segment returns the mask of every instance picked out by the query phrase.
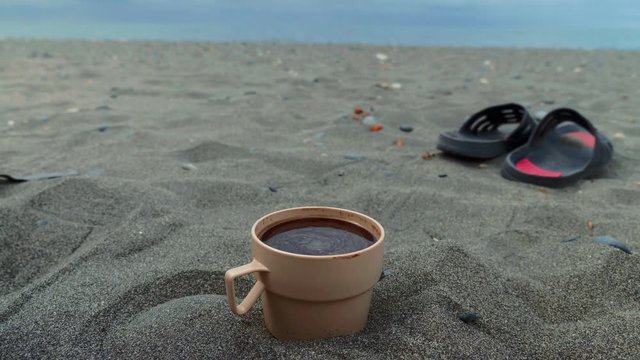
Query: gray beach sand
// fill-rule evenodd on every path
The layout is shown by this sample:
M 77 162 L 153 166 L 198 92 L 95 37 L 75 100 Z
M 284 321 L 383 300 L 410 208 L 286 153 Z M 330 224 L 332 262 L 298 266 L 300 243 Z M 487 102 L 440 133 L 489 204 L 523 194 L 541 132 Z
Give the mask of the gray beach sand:
M 640 243 L 638 223 L 640 207 L 640 54 L 634 52 L 250 44 L 214 44 L 5 40 L 0 43 L 0 173 L 18 176 L 73 169 L 79 176 L 0 185 L 0 353 L 2 358 L 204 358 L 223 359 L 264 358 L 389 359 L 459 358 L 496 359 L 638 358 L 640 351 Z M 376 285 L 368 325 L 359 335 L 305 342 L 281 342 L 271 337 L 264 325 L 260 304 L 246 317 L 234 317 L 227 307 L 223 281 L 224 271 L 250 261 L 249 228 L 259 216 L 278 209 L 305 205 L 327 205 L 357 210 L 378 219 L 386 229 L 385 266 L 394 272 Z M 440 154 L 427 161 L 420 154 L 435 151 L 438 132 L 458 127 L 466 116 L 487 106 L 516 101 L 536 112 L 566 106 L 579 110 L 614 141 L 616 153 L 606 174 L 559 191 L 507 181 L 499 175 L 502 158 L 484 162 L 462 161 Z M 350 116 L 355 105 L 371 111 L 385 127 L 375 134 Z M 635 251 L 631 255 L 591 240 L 595 235 L 612 235 Z M 481 316 L 474 324 L 460 321 L 457 315 L 468 310 Z M 388 90 L 375 84 L 400 82 L 401 88 Z M 238 282 L 243 294 L 252 283 L 249 278 Z M 400 132 L 399 125 L 413 125 L 412 133 Z M 389 58 L 381 62 L 375 54 L 384 53 Z

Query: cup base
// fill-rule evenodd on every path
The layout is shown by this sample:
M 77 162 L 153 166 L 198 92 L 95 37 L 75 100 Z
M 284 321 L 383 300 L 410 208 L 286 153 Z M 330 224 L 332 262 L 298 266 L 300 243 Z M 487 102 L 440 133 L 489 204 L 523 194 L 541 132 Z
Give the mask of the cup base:
M 348 299 L 333 301 L 302 301 L 281 296 L 267 291 L 262 296 L 264 313 L 266 326 L 273 336 L 281 340 L 307 340 L 332 337 L 357 333 L 364 329 L 367 320 L 372 293 L 372 289 Z

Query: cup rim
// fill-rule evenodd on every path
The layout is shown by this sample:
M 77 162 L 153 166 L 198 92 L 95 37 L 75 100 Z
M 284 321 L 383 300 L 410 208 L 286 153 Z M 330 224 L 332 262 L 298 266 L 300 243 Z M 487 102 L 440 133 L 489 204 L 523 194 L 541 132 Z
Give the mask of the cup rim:
M 305 206 L 299 207 L 287 208 L 271 212 L 264 215 L 254 222 L 251 231 L 252 241 L 259 247 L 268 251 L 272 251 L 278 254 L 296 258 L 314 260 L 323 260 L 340 258 L 345 259 L 355 258 L 356 257 L 373 251 L 377 248 L 383 245 L 385 234 L 385 230 L 379 222 L 368 216 L 359 212 L 342 208 L 322 206 Z M 266 218 L 277 214 L 299 210 L 307 210 L 310 209 L 319 209 L 337 211 L 347 212 L 366 219 L 376 226 L 380 231 L 380 235 L 372 245 L 360 250 L 353 252 L 329 255 L 308 255 L 289 252 L 277 249 L 267 245 L 259 238 L 256 232 L 256 228 L 260 222 Z M 341 221 L 346 221 L 342 219 L 337 219 Z M 363 225 L 357 224 L 359 226 Z

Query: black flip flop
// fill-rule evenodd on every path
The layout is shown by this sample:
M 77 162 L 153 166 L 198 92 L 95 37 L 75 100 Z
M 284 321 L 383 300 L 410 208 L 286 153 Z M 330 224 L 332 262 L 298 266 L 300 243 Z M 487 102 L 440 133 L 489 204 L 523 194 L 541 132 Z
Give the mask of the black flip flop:
M 613 152 L 613 146 L 609 139 L 601 132 L 596 129 L 590 122 L 576 111 L 568 108 L 559 108 L 547 114 L 533 132 L 528 142 L 508 155 L 502 169 L 502 176 L 510 180 L 525 182 L 548 187 L 563 187 L 574 183 L 581 179 L 593 177 L 604 169 L 611 159 Z
M 535 118 L 529 114 L 523 106 L 514 103 L 510 103 L 486 108 L 476 113 L 466 120 L 459 130 L 441 133 L 439 137 L 437 148 L 443 152 L 458 156 L 480 159 L 488 159 L 497 157 L 510 151 L 525 143 L 536 125 Z M 504 125 L 512 125 L 507 129 L 499 129 Z

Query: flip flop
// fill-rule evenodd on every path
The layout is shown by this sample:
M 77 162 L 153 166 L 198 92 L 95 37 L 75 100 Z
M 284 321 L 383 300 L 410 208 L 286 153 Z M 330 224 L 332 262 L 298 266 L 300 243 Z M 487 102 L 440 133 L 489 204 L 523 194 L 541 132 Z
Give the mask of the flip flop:
M 548 187 L 563 187 L 574 183 L 581 179 L 593 177 L 604 169 L 611 159 L 613 152 L 613 146 L 609 139 L 601 132 L 596 129 L 590 122 L 576 111 L 568 108 L 559 108 L 547 114 L 533 132 L 528 142 L 508 155 L 502 169 L 502 176 L 510 180 L 525 182 Z
M 480 159 L 488 159 L 497 157 L 510 151 L 525 143 L 536 125 L 536 121 L 523 106 L 513 103 L 509 103 L 486 108 L 476 113 L 466 120 L 458 131 L 442 132 L 439 137 L 437 148 L 443 152 L 458 156 Z

